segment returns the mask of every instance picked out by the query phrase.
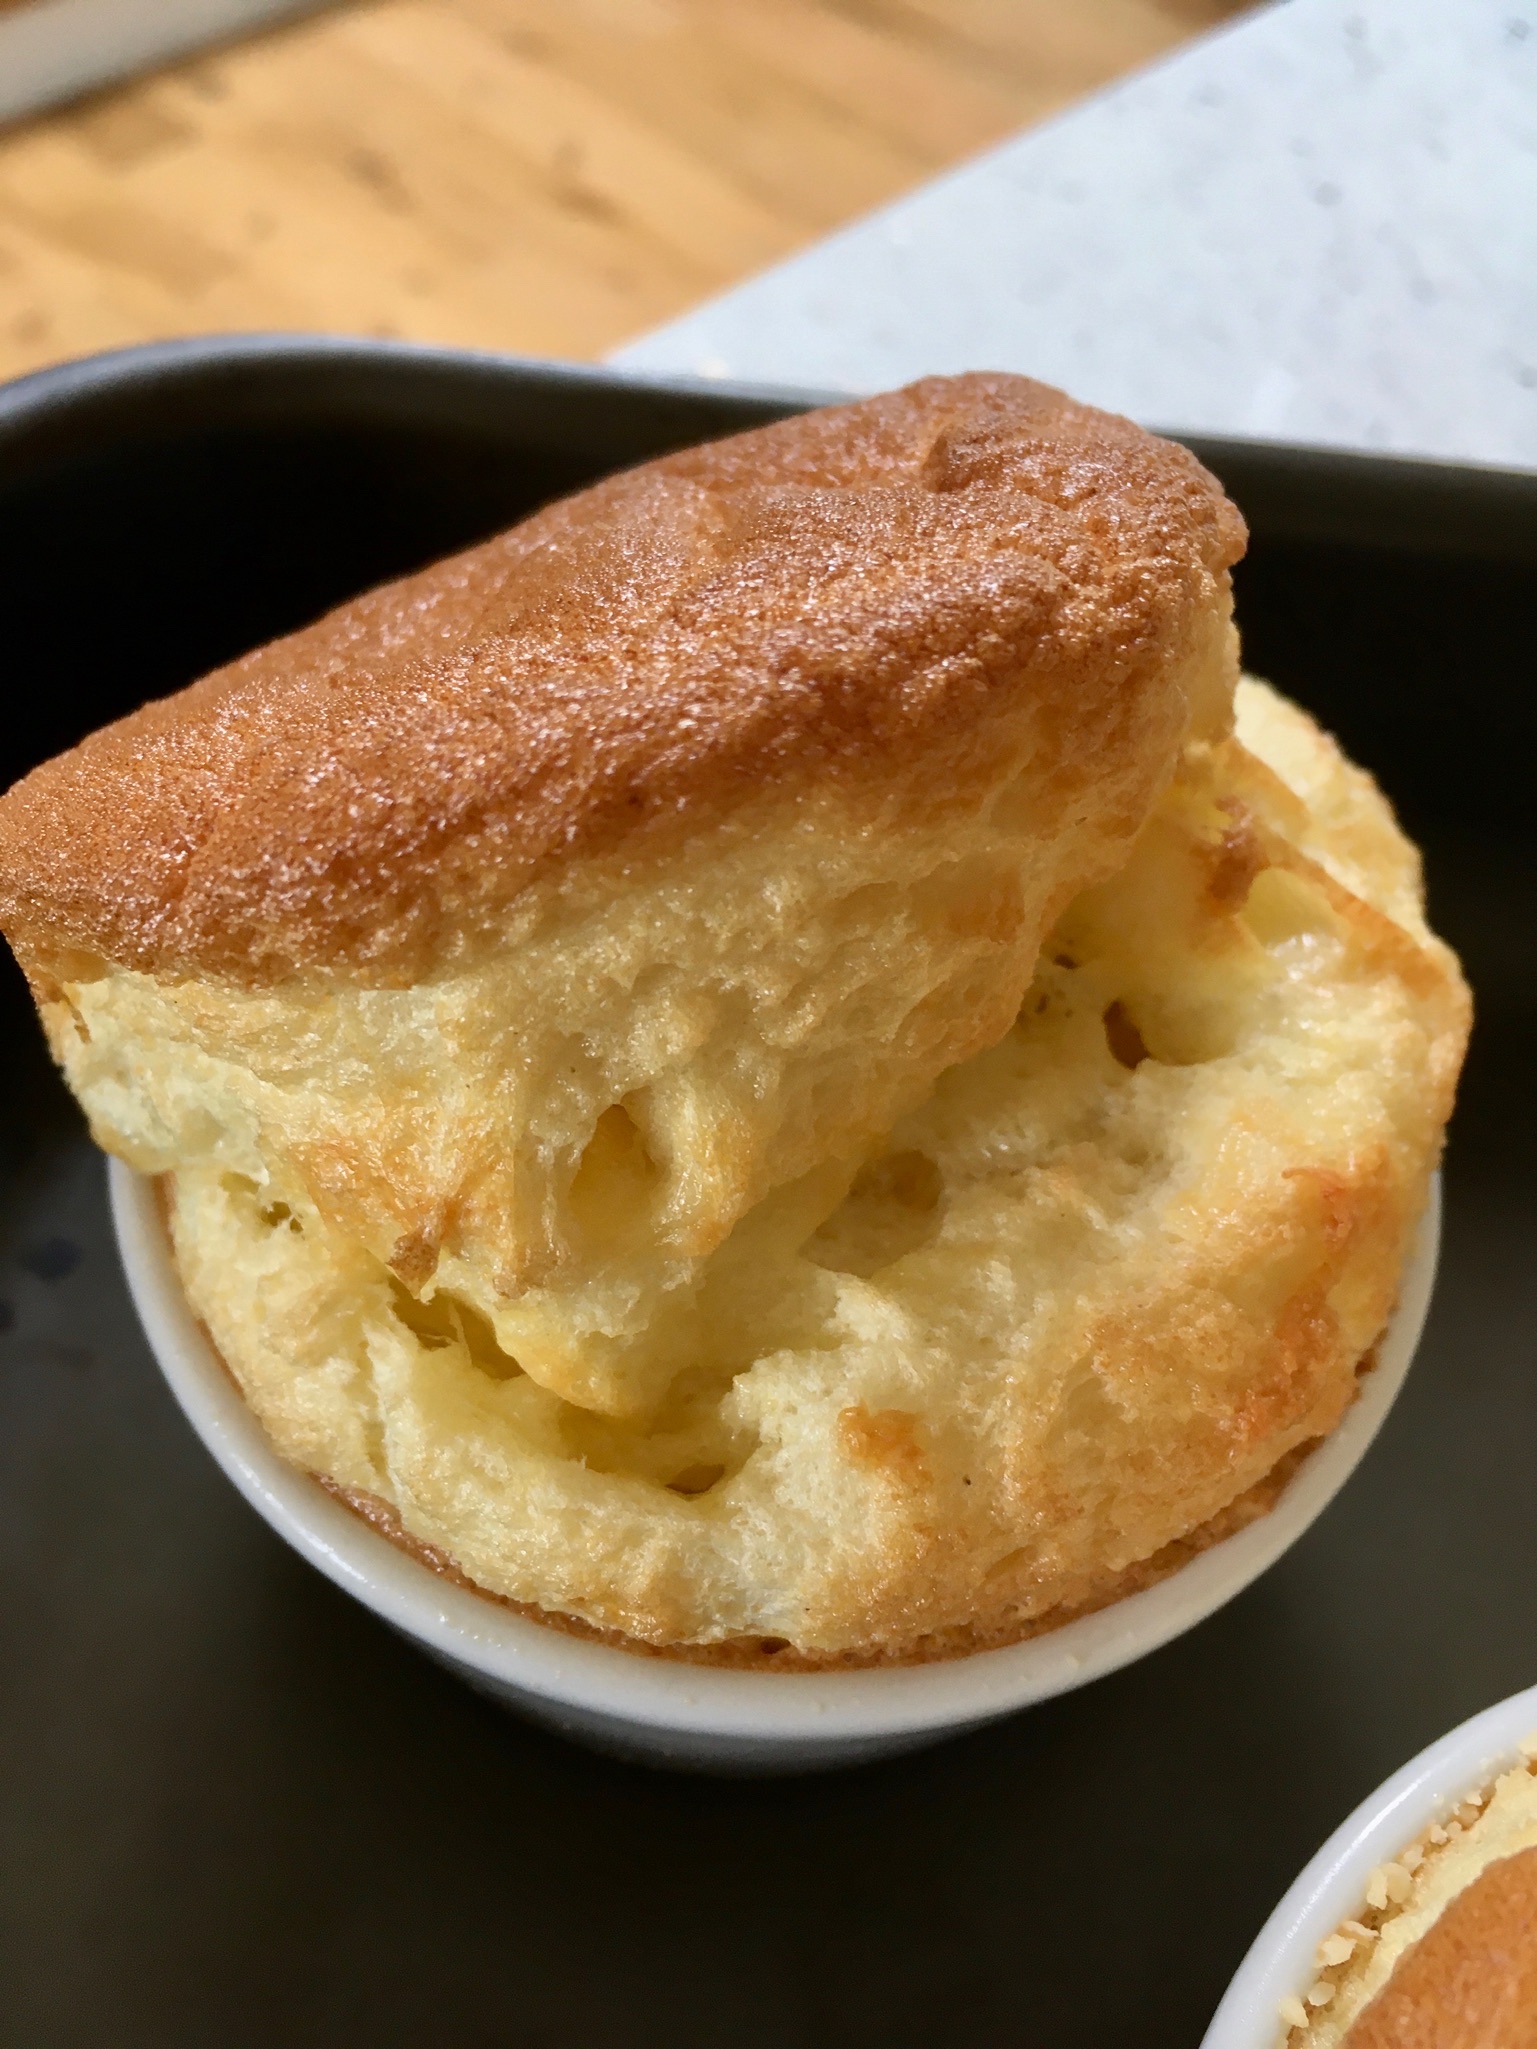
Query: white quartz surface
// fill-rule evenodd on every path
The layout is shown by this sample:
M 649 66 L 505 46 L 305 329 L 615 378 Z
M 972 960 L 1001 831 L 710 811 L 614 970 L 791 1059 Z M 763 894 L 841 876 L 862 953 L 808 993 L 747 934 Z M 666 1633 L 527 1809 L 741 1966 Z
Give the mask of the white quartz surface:
M 618 353 L 623 367 L 847 390 L 873 390 L 928 372 L 992 366 L 1024 371 L 1157 425 L 1537 467 L 1537 0 L 1282 0 L 964 166 Z

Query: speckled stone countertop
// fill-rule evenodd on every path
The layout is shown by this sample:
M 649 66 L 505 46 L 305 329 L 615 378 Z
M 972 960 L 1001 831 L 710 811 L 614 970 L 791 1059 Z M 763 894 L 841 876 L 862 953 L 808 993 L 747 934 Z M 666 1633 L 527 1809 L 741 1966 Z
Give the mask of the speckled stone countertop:
M 1532 0 L 1285 0 L 1208 37 L 618 352 L 621 367 L 830 388 L 872 390 L 931 371 L 1000 366 L 1036 374 L 1085 398 L 1178 431 L 1244 434 L 1537 468 L 1537 4 Z

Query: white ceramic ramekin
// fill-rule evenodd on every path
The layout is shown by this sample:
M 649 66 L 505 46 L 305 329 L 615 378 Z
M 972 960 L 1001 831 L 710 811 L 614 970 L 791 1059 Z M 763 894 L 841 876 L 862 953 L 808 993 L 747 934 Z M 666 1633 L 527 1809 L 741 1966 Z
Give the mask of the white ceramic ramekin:
M 966 1658 L 910 1667 L 816 1674 L 733 1671 L 638 1655 L 536 1623 L 445 1580 L 379 1535 L 276 1453 L 188 1308 L 152 1185 L 112 1160 L 109 1181 L 118 1243 L 136 1308 L 169 1387 L 209 1452 L 267 1522 L 317 1568 L 478 1689 L 552 1727 L 635 1759 L 702 1770 L 799 1771 L 856 1762 L 922 1745 L 1083 1685 L 1157 1648 L 1205 1618 L 1248 1585 L 1297 1539 L 1334 1496 L 1368 1448 L 1408 1370 L 1431 1296 L 1439 1234 L 1439 1190 L 1433 1195 L 1377 1365 L 1345 1419 L 1302 1467 L 1273 1511 L 1151 1588 L 1031 1641 Z
M 1289 1996 L 1300 1997 L 1317 1977 L 1316 1948 L 1342 1921 L 1359 1913 L 1370 1874 L 1474 1791 L 1517 1762 L 1520 1743 L 1537 1729 L 1537 1686 L 1514 1695 L 1465 1722 L 1402 1767 L 1348 1817 L 1309 1862 L 1264 1925 L 1232 1981 L 1203 2040 L 1202 2049 L 1274 2049 L 1281 2032 L 1280 2003 Z

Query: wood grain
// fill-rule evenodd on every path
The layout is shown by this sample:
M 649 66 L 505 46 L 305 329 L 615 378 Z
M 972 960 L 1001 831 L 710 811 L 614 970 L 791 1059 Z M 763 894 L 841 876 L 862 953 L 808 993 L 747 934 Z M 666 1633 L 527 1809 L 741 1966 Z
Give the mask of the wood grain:
M 343 330 L 591 358 L 1230 14 L 1236 0 L 363 0 L 204 57 L 0 135 L 0 375 L 139 339 L 235 327 Z

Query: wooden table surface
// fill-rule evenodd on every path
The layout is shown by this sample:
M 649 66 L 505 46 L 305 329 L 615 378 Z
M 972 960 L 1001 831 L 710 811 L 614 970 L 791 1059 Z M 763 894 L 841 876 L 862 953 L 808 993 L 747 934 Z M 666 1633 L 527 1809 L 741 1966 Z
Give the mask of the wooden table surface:
M 592 358 L 1239 9 L 1237 0 L 361 0 L 0 134 L 0 376 L 138 339 L 238 327 L 340 330 Z

